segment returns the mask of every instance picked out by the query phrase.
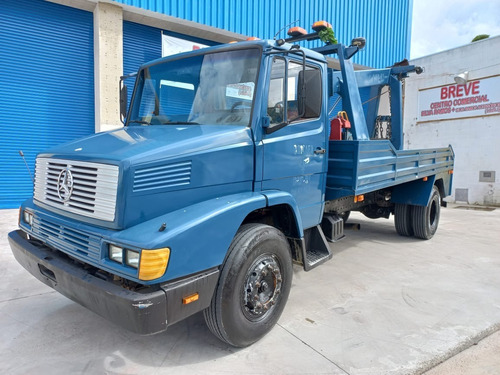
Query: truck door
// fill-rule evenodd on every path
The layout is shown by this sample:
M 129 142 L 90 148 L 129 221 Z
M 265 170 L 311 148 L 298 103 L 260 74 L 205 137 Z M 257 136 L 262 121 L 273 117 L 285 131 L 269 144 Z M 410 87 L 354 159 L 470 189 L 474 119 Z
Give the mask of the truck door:
M 270 134 L 263 132 L 263 167 L 262 190 L 275 189 L 291 193 L 298 204 L 304 228 L 312 227 L 320 222 L 324 203 L 324 191 L 327 166 L 325 123 L 326 119 L 324 97 L 324 89 L 321 78 L 321 74 L 324 67 L 314 64 L 306 64 L 306 71 L 316 70 L 317 84 L 308 86 L 306 90 L 308 96 L 313 95 L 318 104 L 305 111 L 299 109 L 298 96 L 304 74 L 302 62 L 283 57 L 273 57 L 267 99 L 267 115 L 270 120 L 270 128 L 288 121 L 290 123 L 286 126 Z

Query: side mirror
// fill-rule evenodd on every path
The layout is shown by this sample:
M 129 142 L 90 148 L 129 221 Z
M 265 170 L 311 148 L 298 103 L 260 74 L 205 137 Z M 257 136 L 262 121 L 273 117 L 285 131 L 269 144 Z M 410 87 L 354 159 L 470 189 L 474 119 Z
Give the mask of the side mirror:
M 124 123 L 127 113 L 127 106 L 128 94 L 127 87 L 124 83 L 123 85 L 121 80 L 120 89 L 120 120 Z
M 322 86 L 321 73 L 319 69 L 313 69 L 309 70 L 306 70 L 299 72 L 298 81 L 298 106 L 300 117 L 307 118 L 312 118 L 319 117 L 321 112 L 321 97 L 322 99 L 321 90 Z

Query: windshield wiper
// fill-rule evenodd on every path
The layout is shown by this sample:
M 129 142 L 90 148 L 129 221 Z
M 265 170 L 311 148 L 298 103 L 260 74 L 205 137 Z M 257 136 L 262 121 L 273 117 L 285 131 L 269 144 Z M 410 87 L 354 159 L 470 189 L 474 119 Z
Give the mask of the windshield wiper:
M 162 122 L 162 125 L 170 124 L 171 125 L 199 125 L 199 123 L 198 122 L 188 121 L 168 121 L 166 122 Z
M 130 123 L 137 123 L 146 125 L 150 125 L 150 122 L 149 122 L 142 120 L 131 120 L 127 122 Z

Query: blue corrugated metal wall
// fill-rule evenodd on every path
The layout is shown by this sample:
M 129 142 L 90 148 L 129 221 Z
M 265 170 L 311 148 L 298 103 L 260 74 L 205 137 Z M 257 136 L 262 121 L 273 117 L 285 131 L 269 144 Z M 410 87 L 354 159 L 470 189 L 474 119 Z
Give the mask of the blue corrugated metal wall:
M 355 56 L 354 62 L 373 67 L 386 67 L 409 56 L 412 7 L 413 0 L 344 0 L 338 1 L 324 0 L 157 0 L 115 0 L 117 2 L 193 21 L 238 33 L 261 38 L 272 38 L 279 29 L 296 20 L 300 20 L 296 25 L 309 30 L 313 22 L 324 19 L 331 23 L 339 41 L 346 44 L 350 42 L 353 37 L 362 36 L 366 37 L 367 43 L 365 50 Z M 286 34 L 286 29 L 279 34 L 283 38 Z
M 39 0 L 2 0 L 0 7 L 0 172 L 1 179 L 0 190 L 0 208 L 13 208 L 32 195 L 32 183 L 28 172 L 18 152 L 22 149 L 33 174 L 36 154 L 54 145 L 93 133 L 95 128 L 94 113 L 93 22 L 92 13 Z

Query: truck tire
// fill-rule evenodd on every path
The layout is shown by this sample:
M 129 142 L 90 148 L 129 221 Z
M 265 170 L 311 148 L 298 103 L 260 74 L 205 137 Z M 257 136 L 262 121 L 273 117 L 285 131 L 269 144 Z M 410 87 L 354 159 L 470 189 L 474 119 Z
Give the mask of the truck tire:
M 282 233 L 274 227 L 261 224 L 245 224 L 239 229 L 230 246 L 228 253 L 222 267 L 218 283 L 210 305 L 204 312 L 205 321 L 209 329 L 221 340 L 235 347 L 245 347 L 257 341 L 269 332 L 277 322 L 286 304 L 290 290 L 293 273 L 291 251 L 288 242 Z
M 412 206 L 407 204 L 395 204 L 394 217 L 394 221 L 396 230 L 399 235 L 408 237 L 413 236 L 412 219 Z
M 415 237 L 427 240 L 431 239 L 437 230 L 440 216 L 440 209 L 441 199 L 439 191 L 437 187 L 433 186 L 431 198 L 427 206 L 414 206 L 412 212 L 412 224 L 414 235 Z

